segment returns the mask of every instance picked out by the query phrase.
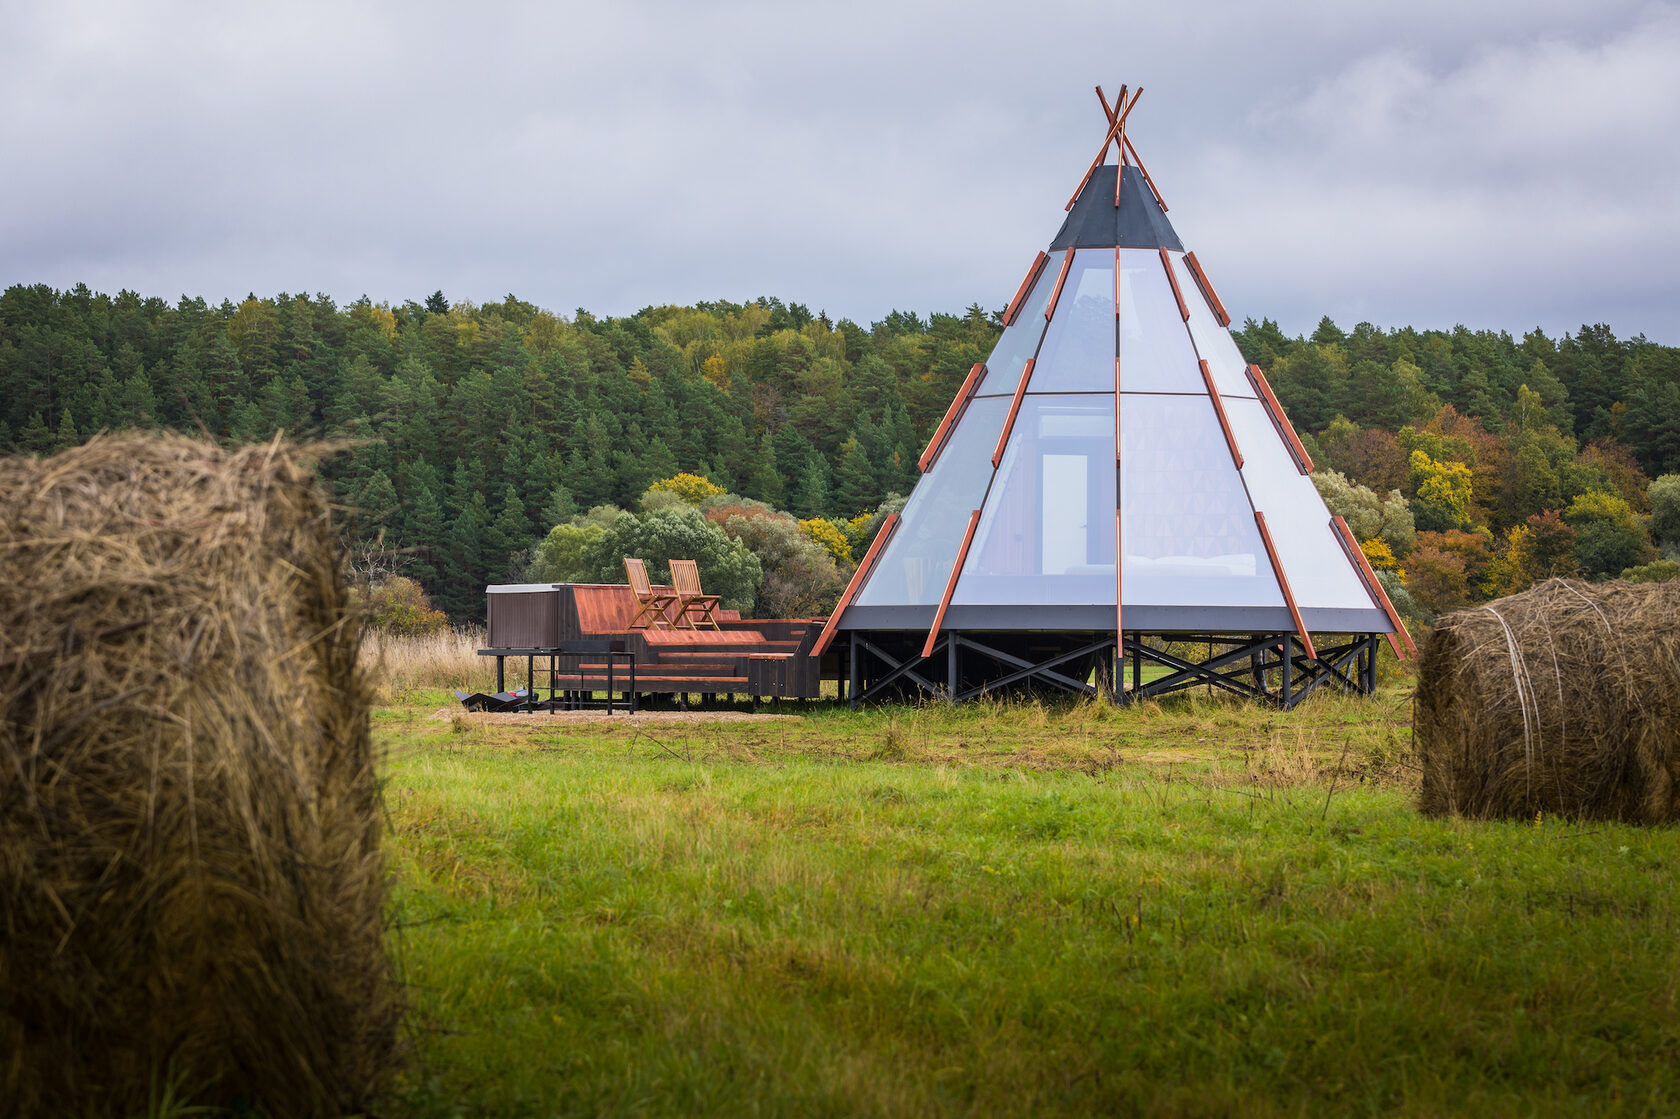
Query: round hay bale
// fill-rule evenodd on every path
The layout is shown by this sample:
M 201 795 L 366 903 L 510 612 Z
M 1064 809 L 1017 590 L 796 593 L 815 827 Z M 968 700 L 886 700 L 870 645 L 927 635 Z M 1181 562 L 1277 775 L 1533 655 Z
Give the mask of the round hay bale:
M 1445 617 L 1429 636 L 1420 652 L 1413 731 L 1422 766 L 1419 808 L 1427 814 L 1529 818 L 1538 813 L 1654 824 L 1680 819 L 1680 584 L 1587 583 L 1555 578 L 1528 591 Z
M 47 459 L 0 458 L 0 844 L 0 1097 L 9 1115 L 135 1114 L 168 1088 L 202 1103 L 257 1107 L 270 1116 L 338 1115 L 364 1106 L 393 1064 L 402 1000 L 384 944 L 385 872 L 380 851 L 381 811 L 368 727 L 368 684 L 358 663 L 359 624 L 349 604 L 327 504 L 297 452 L 279 443 L 231 452 L 182 437 L 107 437 Z

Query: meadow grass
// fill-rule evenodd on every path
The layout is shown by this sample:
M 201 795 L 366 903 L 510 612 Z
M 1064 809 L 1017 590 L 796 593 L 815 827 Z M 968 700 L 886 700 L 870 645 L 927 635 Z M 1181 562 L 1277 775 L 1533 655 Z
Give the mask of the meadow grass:
M 1395 687 L 1372 699 L 1317 695 L 1291 714 L 1200 697 L 1130 708 L 986 704 L 810 713 L 781 723 L 527 729 L 427 719 L 449 696 L 417 690 L 375 716 L 384 745 L 400 951 L 416 1008 L 413 1062 L 388 1109 L 400 1116 L 1081 1114 L 1274 1115 L 1340 1113 L 1659 1114 L 1680 1108 L 1674 831 L 1541 820 L 1493 824 L 1421 818 L 1412 808 L 1408 694 Z

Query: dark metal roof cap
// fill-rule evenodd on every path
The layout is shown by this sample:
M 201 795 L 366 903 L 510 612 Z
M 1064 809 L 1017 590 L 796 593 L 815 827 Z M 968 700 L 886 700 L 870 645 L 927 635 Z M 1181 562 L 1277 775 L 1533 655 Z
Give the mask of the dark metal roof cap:
M 1119 168 L 1114 165 L 1102 165 L 1097 168 L 1083 189 L 1050 247 L 1051 251 L 1075 248 L 1115 247 L 1152 249 L 1161 248 L 1182 253 L 1183 247 L 1166 215 L 1137 167 L 1125 166 L 1119 208 L 1114 205 L 1115 175 Z

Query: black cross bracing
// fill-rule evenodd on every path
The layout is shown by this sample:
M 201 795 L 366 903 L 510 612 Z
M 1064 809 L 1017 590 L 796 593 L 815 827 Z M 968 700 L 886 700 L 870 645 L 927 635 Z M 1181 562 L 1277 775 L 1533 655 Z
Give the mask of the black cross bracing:
M 1117 643 L 1114 633 L 942 633 L 927 656 L 914 636 L 891 632 L 852 632 L 848 638 L 847 671 L 851 704 L 921 698 L 962 701 L 988 695 L 1057 694 L 1092 698 L 1102 695 L 1122 704 L 1204 686 L 1289 709 L 1323 685 L 1368 694 L 1375 690 L 1378 634 L 1324 635 L 1311 656 L 1297 634 L 1152 634 L 1127 631 Z M 1146 665 L 1166 670 L 1144 679 Z

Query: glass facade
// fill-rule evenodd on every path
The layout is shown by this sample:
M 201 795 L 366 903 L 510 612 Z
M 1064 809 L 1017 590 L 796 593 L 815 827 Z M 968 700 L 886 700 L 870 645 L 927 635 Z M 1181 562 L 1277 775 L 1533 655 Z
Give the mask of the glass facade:
M 1201 396 L 1129 395 L 1122 398 L 1121 549 L 1123 560 L 1122 594 L 1125 605 L 1270 606 L 1284 604 L 1255 524 L 1248 493 L 1230 455 L 1209 398 Z
M 1157 251 L 1121 249 L 1120 336 L 1121 391 L 1137 393 L 1192 393 L 1205 395 L 1205 387 L 1189 334 Z
M 1077 251 L 1053 317 L 1044 336 L 1028 393 L 1114 392 L 1114 367 L 1116 334 L 1113 249 L 1086 249 Z
M 1222 397 L 1256 397 L 1256 392 L 1246 374 L 1247 365 L 1229 331 L 1218 324 L 1190 270 L 1183 262 L 1183 254 L 1169 254 L 1178 284 L 1190 314 L 1189 327 L 1198 357 L 1209 362 L 1215 384 Z
M 1030 393 L 1026 396 L 979 522 L 953 601 L 958 604 L 1054 604 L 1114 601 L 1115 521 L 1114 395 L 1042 395 Z
M 901 523 L 878 559 L 876 567 L 854 601 L 859 605 L 935 605 L 940 601 L 973 509 L 980 508 L 993 476 L 991 460 L 1011 400 L 993 397 L 972 399 L 957 423 L 931 470 L 920 479 L 901 515 Z
M 1226 400 L 1227 415 L 1245 458 L 1243 471 L 1254 507 L 1265 514 L 1272 539 L 1298 605 L 1304 608 L 1369 608 L 1372 603 L 1361 579 L 1348 560 L 1329 523 L 1330 515 L 1310 477 L 1302 474 L 1262 403 L 1256 400 Z
M 1057 280 L 1063 260 L 1062 254 L 1053 254 L 1047 261 L 1027 298 L 1023 302 L 1014 323 L 1004 330 L 987 360 L 987 374 L 978 391 L 980 396 L 1013 396 L 1018 386 L 1026 361 L 1035 356 L 1046 327 L 1044 313 Z
M 1245 361 L 1228 330 L 1220 327 L 1180 253 L 1170 253 L 1167 267 L 1155 249 L 1119 249 L 1119 292 L 1115 292 L 1115 248 L 1077 249 L 1048 327 L 1044 315 L 1064 258 L 1053 253 L 987 361 L 987 375 L 902 514 L 902 522 L 854 602 L 860 606 L 937 606 L 942 596 L 973 510 L 982 510 L 951 604 L 967 606 L 1098 606 L 1114 604 L 1117 560 L 1125 606 L 1214 608 L 1283 608 L 1284 600 L 1253 516 L 1263 511 L 1294 597 L 1303 609 L 1371 610 L 1364 584 L 1336 538 L 1316 488 L 1299 470 L 1247 378 Z M 1207 360 L 1245 463 L 1236 468 L 1197 361 Z M 990 461 L 1024 367 L 1035 356 L 1032 376 L 997 468 Z M 1190 315 L 1186 321 L 1172 292 L 1169 267 Z M 1114 363 L 1118 351 L 1121 384 L 1115 393 Z

